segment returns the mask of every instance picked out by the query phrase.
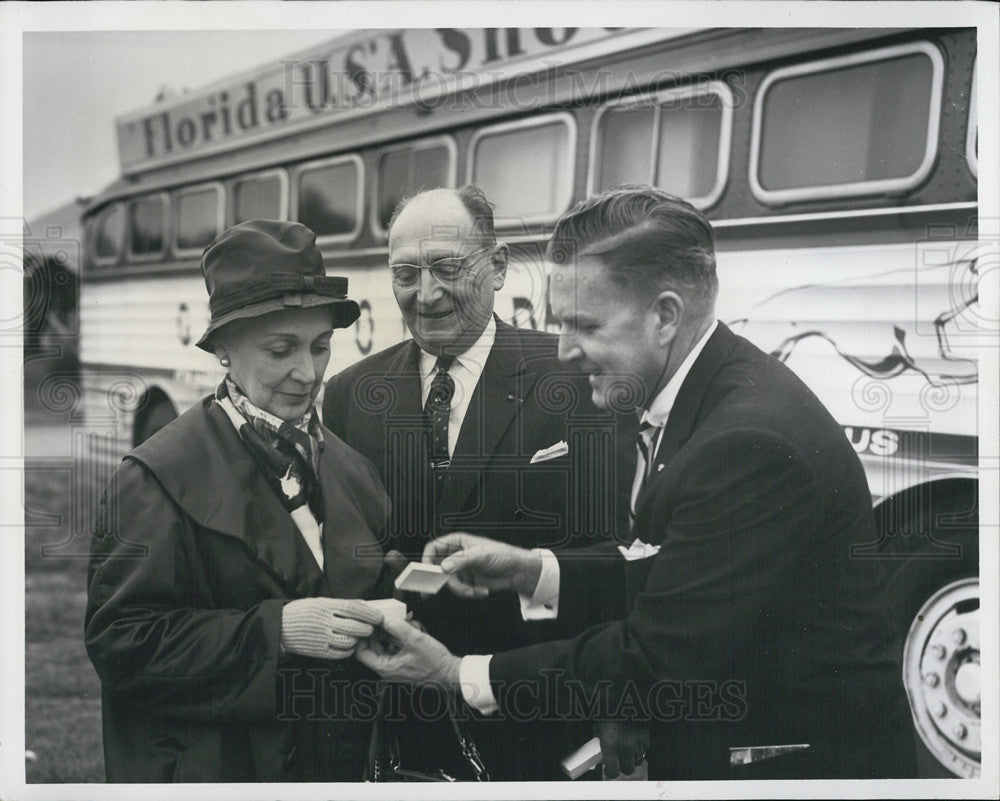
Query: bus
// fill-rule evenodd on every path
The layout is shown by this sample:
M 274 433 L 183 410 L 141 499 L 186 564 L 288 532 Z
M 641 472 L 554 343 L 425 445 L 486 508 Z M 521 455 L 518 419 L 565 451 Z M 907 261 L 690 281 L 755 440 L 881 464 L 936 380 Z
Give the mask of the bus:
M 345 275 L 363 313 L 353 328 L 334 333 L 330 373 L 408 336 L 393 299 L 387 267 L 387 225 L 396 202 L 420 189 L 476 183 L 495 204 L 498 236 L 511 247 L 511 269 L 497 311 L 513 325 L 548 329 L 544 248 L 556 218 L 587 195 L 625 183 L 649 183 L 688 199 L 711 219 L 717 239 L 719 318 L 797 372 L 837 418 L 866 469 L 880 531 L 879 540 L 858 548 L 855 558 L 892 560 L 892 594 L 922 776 L 977 776 L 980 770 L 977 348 L 995 328 L 978 305 L 978 280 L 983 237 L 978 220 L 977 33 L 974 28 L 825 29 L 456 28 L 354 31 L 299 53 L 123 115 L 117 121 L 122 176 L 87 206 L 80 311 L 81 407 L 96 457 L 114 461 L 214 388 L 223 376 L 216 361 L 193 346 L 210 316 L 198 261 L 205 245 L 228 226 L 253 218 L 296 219 L 316 232 L 330 274 Z

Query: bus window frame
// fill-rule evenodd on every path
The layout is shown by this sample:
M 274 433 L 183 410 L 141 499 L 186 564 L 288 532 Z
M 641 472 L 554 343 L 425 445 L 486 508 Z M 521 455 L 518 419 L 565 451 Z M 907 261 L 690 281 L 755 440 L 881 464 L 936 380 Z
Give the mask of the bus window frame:
M 204 246 L 189 248 L 183 248 L 179 246 L 178 241 L 180 230 L 180 221 L 179 206 L 181 197 L 186 194 L 202 191 L 206 189 L 214 189 L 217 195 L 215 232 L 212 237 L 213 241 L 224 229 L 225 223 L 226 201 L 225 187 L 221 181 L 210 181 L 183 187 L 174 191 L 172 200 L 174 204 L 172 211 L 176 223 L 173 227 L 173 234 L 171 244 L 171 252 L 178 257 L 200 257 L 204 250 Z
M 458 151 L 456 143 L 452 135 L 448 134 L 442 134 L 391 146 L 377 151 L 374 155 L 374 172 L 371 184 L 371 195 L 369 209 L 371 217 L 370 224 L 370 230 L 377 241 L 386 241 L 388 237 L 388 229 L 383 229 L 379 221 L 378 208 L 378 199 L 380 184 L 380 162 L 385 156 L 407 150 L 419 151 L 431 148 L 443 144 L 448 152 L 449 163 L 448 167 L 447 188 L 455 188 L 457 180 L 458 171 L 457 156 Z
M 496 228 L 515 227 L 522 221 L 527 225 L 548 224 L 556 221 L 569 207 L 573 199 L 578 132 L 576 119 L 571 112 L 553 112 L 512 121 L 503 122 L 486 126 L 475 131 L 470 139 L 467 150 L 465 175 L 467 184 L 473 184 L 476 150 L 480 140 L 488 136 L 509 131 L 546 126 L 554 121 L 565 123 L 569 136 L 566 161 L 567 186 L 565 189 L 566 201 L 561 208 L 551 213 L 514 218 L 497 217 L 495 222 Z
M 800 201 L 841 199 L 882 194 L 902 194 L 916 187 L 926 179 L 933 167 L 940 143 L 940 119 L 943 94 L 944 60 L 940 50 L 929 41 L 917 41 L 836 57 L 816 60 L 777 69 L 769 73 L 758 88 L 754 103 L 748 181 L 752 195 L 765 205 L 784 205 Z M 769 88 L 777 81 L 887 60 L 920 52 L 929 57 L 932 66 L 931 87 L 924 156 L 916 170 L 908 176 L 874 180 L 770 190 L 762 186 L 759 180 L 760 152 L 762 143 L 763 107 Z
M 107 204 L 97 211 L 87 216 L 92 220 L 96 220 L 105 209 L 117 208 L 122 215 L 121 233 L 116 245 L 116 255 L 109 257 L 102 257 L 97 254 L 95 248 L 97 240 L 97 231 L 92 229 L 90 236 L 90 243 L 88 248 L 92 264 L 97 268 L 110 268 L 122 261 L 126 251 L 126 239 L 128 224 L 126 205 L 125 201 L 119 200 Z
M 243 181 L 278 177 L 280 185 L 280 193 L 279 220 L 285 221 L 289 220 L 289 177 L 286 169 L 278 167 L 249 173 L 242 173 L 236 176 L 230 181 L 229 194 L 230 201 L 227 205 L 228 214 L 227 218 L 233 225 L 237 224 L 236 219 L 237 185 Z
M 125 233 L 127 262 L 132 263 L 149 263 L 163 260 L 170 251 L 172 240 L 172 213 L 170 193 L 164 190 L 140 195 L 128 199 L 126 203 L 126 218 Z M 164 218 L 163 243 L 159 251 L 152 253 L 144 253 L 138 254 L 132 251 L 132 217 L 130 212 L 133 204 L 145 201 L 152 198 L 161 198 L 164 210 Z
M 603 105 L 596 110 L 591 126 L 590 147 L 587 171 L 587 195 L 597 194 L 596 186 L 597 182 L 596 169 L 603 139 L 600 129 L 602 119 L 609 111 L 641 105 L 648 101 L 658 102 L 662 100 L 682 100 L 714 94 L 719 97 L 722 104 L 715 184 L 706 196 L 685 199 L 701 211 L 710 208 L 718 202 L 728 184 L 732 131 L 734 97 L 731 88 L 722 81 L 714 80 L 707 82 L 655 91 L 617 100 Z M 654 117 L 651 147 L 651 162 L 648 183 L 656 187 L 655 179 L 658 166 L 659 139 L 662 109 Z
M 978 158 L 976 150 L 978 130 L 978 102 L 977 98 L 978 76 L 978 57 L 973 63 L 973 73 L 970 93 L 968 119 L 966 135 L 966 160 L 971 173 L 978 181 Z
M 298 222 L 299 191 L 302 175 L 310 171 L 349 162 L 354 163 L 357 169 L 356 216 L 356 225 L 349 233 L 316 235 L 317 245 L 325 245 L 352 242 L 357 238 L 363 227 L 364 221 L 364 205 L 365 169 L 364 162 L 360 155 L 352 153 L 303 162 L 295 167 L 292 175 L 289 214 L 289 220 Z

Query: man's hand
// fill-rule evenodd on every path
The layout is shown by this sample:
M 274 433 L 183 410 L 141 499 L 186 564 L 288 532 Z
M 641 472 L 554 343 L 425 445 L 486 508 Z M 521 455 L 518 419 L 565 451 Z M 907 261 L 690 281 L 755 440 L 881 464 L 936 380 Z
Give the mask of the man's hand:
M 448 690 L 459 690 L 459 672 L 460 658 L 451 654 L 445 646 L 429 635 L 421 631 L 409 622 L 386 618 L 382 624 L 382 630 L 393 638 L 389 643 L 378 637 L 372 637 L 360 644 L 355 654 L 359 662 L 370 668 L 386 680 L 414 685 L 433 684 Z
M 603 755 L 604 775 L 611 780 L 620 774 L 631 775 L 640 764 L 645 760 L 649 744 L 648 726 L 645 724 L 608 721 L 595 724 Z
M 464 598 L 483 598 L 491 592 L 511 590 L 528 597 L 533 594 L 541 574 L 542 560 L 528 550 L 465 533 L 456 532 L 431 541 L 425 546 L 422 561 L 426 563 L 440 564 L 446 574 L 450 574 L 448 585 L 453 593 Z

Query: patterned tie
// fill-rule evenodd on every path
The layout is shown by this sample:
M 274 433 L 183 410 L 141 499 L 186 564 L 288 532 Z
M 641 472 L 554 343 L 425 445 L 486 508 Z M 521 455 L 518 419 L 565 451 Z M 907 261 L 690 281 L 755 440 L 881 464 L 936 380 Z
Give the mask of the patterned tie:
M 456 384 L 447 372 L 454 360 L 454 355 L 439 355 L 434 367 L 435 373 L 431 385 L 424 411 L 430 423 L 431 432 L 430 455 L 432 468 L 447 468 L 450 463 L 448 444 L 448 432 L 451 404 Z
M 647 480 L 651 471 L 652 457 L 656 455 L 652 448 L 652 444 L 663 427 L 654 426 L 648 422 L 643 422 L 641 426 L 636 440 L 638 453 L 635 475 L 631 494 L 629 515 L 631 528 L 634 523 L 636 511 L 635 511 L 637 499 Z

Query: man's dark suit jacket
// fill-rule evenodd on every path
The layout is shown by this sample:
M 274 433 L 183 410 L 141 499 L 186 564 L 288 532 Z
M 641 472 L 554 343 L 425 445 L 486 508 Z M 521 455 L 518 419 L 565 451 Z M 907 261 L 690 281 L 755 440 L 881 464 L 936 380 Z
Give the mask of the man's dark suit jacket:
M 634 433 L 622 430 L 633 423 L 604 413 L 593 406 L 586 378 L 557 361 L 557 336 L 512 327 L 497 320 L 496 338 L 470 402 L 448 469 L 430 471 L 425 418 L 422 412 L 418 347 L 411 339 L 373 355 L 341 372 L 327 384 L 322 410 L 325 425 L 376 464 L 392 502 L 389 537 L 382 548 L 400 550 L 417 561 L 429 539 L 454 531 L 466 531 L 528 548 L 578 546 L 608 540 L 627 526 L 627 495 L 634 469 Z M 613 620 L 624 612 L 621 583 L 551 622 L 524 623 L 516 597 L 503 593 L 481 601 L 462 601 L 446 591 L 427 602 L 407 599 L 417 618 L 456 654 L 486 653 L 574 635 L 596 620 Z M 490 740 L 496 732 L 493 778 L 558 778 L 557 761 L 580 744 L 585 731 L 578 727 L 571 736 L 552 727 L 501 726 L 492 721 L 477 739 Z M 566 456 L 530 465 L 534 453 L 564 440 L 569 446 Z
M 841 429 L 818 400 L 790 370 L 720 324 L 684 380 L 653 461 L 651 477 L 638 498 L 633 535 L 661 549 L 654 557 L 635 561 L 586 559 L 571 552 L 560 552 L 560 614 L 574 615 L 592 592 L 596 576 L 605 580 L 615 565 L 625 573 L 629 608 L 625 620 L 597 626 L 571 640 L 536 645 L 493 656 L 490 681 L 503 713 L 524 702 L 525 691 L 506 692 L 516 681 L 551 671 L 566 682 L 541 684 L 542 702 L 550 706 L 576 681 L 586 699 L 611 716 L 650 715 L 649 778 L 744 778 L 912 776 L 912 735 L 889 623 L 881 597 L 884 566 L 877 560 L 852 559 L 852 546 L 877 541 L 869 492 L 861 465 Z M 809 749 L 731 768 L 730 748 L 809 743 Z

